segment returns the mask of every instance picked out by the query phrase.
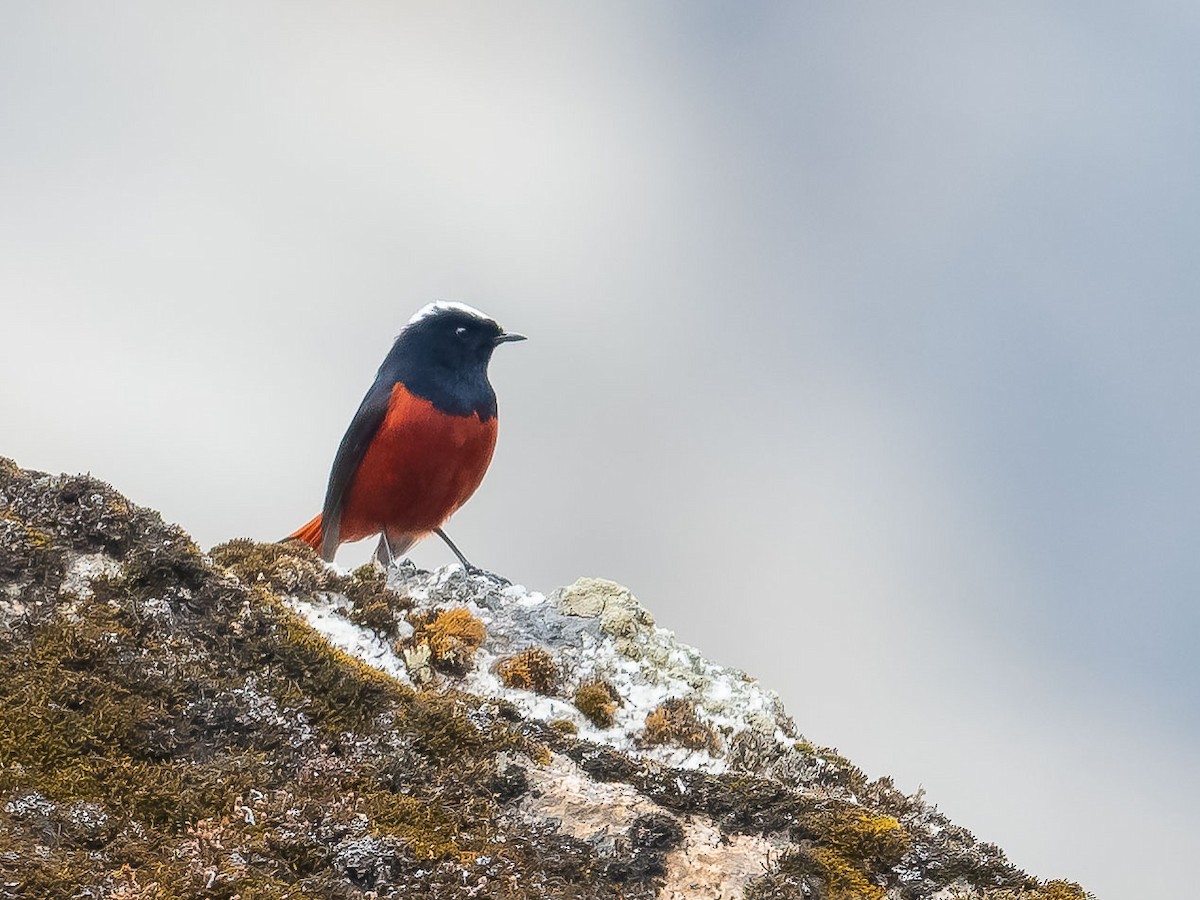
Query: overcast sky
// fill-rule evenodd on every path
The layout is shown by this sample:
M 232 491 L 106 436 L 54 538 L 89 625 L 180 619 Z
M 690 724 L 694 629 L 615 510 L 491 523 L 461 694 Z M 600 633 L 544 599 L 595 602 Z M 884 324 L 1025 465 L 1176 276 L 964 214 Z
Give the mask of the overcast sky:
M 746 669 L 780 692 L 803 733 L 931 800 L 1033 873 L 1079 880 L 1105 900 L 1190 896 L 1199 792 L 1200 476 L 1200 316 L 1200 8 L 1193 3 L 477 3 L 13 3 L 0 8 L 0 452 L 38 470 L 92 472 L 187 528 L 204 547 L 235 536 L 278 539 L 319 511 L 333 451 L 394 335 L 416 308 L 437 297 L 473 303 L 531 340 L 499 349 L 491 370 L 501 406 L 501 442 L 488 480 L 447 529 L 473 560 L 539 590 L 595 574 L 627 583 L 663 624 L 716 660 Z M 445 548 L 428 542 L 414 556 L 424 566 L 451 561 Z M 342 552 L 347 565 L 369 555 L 365 545 Z

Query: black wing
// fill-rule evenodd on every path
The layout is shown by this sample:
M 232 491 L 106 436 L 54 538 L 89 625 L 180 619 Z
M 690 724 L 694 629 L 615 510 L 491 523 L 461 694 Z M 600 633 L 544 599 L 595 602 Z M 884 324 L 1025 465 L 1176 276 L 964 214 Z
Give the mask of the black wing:
M 389 379 L 378 378 L 368 391 L 352 420 L 338 448 L 329 479 L 322 515 L 322 556 L 327 560 L 332 560 L 340 541 L 340 519 L 347 492 L 371 442 L 385 419 L 394 383 Z

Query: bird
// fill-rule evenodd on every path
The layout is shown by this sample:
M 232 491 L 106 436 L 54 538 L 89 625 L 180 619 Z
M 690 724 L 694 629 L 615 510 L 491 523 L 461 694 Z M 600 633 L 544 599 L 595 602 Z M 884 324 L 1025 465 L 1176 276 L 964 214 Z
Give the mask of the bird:
M 497 399 L 487 373 L 493 352 L 500 344 L 526 340 L 524 335 L 505 331 L 494 319 L 467 304 L 437 300 L 419 309 L 400 331 L 355 414 L 335 454 L 321 513 L 286 538 L 303 541 L 331 562 L 340 544 L 380 535 L 376 558 L 386 566 L 398 559 L 416 542 L 434 533 L 445 542 L 468 573 L 482 572 L 465 557 L 441 527 L 477 490 L 489 466 L 497 439 Z

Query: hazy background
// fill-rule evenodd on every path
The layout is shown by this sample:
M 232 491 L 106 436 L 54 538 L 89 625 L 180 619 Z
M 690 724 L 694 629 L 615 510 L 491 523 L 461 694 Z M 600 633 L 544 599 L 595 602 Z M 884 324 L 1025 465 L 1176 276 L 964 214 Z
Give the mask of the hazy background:
M 335 446 L 398 328 L 429 299 L 474 303 L 531 341 L 499 350 L 491 369 L 501 405 L 501 440 L 490 477 L 449 530 L 472 559 L 543 591 L 588 573 L 623 581 L 681 638 L 777 687 L 804 734 L 915 790 L 1037 875 L 1075 878 L 1107 900 L 1193 895 L 1200 695 L 1198 628 L 1200 225 L 1200 8 L 1193 3 L 604 3 L 0 3 L 0 452 L 41 470 L 91 471 L 190 530 L 204 546 L 235 536 L 278 539 L 318 511 Z M 432 542 L 415 554 L 424 566 L 451 560 Z

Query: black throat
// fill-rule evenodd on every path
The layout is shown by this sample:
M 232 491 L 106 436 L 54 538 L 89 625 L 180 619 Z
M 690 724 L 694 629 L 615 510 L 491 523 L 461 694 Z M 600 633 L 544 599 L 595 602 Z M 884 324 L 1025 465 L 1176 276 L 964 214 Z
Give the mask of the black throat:
M 377 373 L 377 383 L 401 384 L 413 395 L 429 401 L 441 412 L 457 416 L 477 415 L 484 422 L 497 416 L 496 396 L 488 378 L 487 369 L 490 353 L 482 358 L 449 356 L 427 336 L 418 331 L 410 333 L 401 332 Z

